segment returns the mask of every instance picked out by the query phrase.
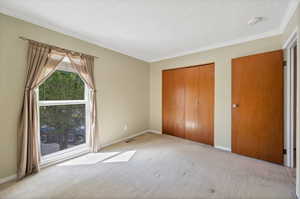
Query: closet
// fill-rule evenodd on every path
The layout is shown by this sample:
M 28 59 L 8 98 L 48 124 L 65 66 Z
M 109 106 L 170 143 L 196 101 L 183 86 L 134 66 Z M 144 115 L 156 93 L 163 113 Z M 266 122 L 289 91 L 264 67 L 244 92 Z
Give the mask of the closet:
M 208 64 L 204 65 L 166 70 L 163 71 L 163 133 L 199 142 L 211 145 L 214 143 L 214 134 L 213 130 L 214 122 L 214 64 Z

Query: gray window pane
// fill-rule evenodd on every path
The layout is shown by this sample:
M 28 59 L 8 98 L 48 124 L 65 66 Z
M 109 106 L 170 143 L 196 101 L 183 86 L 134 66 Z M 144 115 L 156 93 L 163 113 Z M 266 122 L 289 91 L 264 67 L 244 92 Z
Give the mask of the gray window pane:
M 85 114 L 85 105 L 59 105 L 57 106 L 44 106 L 40 107 L 40 135 L 41 151 L 42 155 L 46 155 L 76 146 L 82 144 L 86 142 L 86 137 Z

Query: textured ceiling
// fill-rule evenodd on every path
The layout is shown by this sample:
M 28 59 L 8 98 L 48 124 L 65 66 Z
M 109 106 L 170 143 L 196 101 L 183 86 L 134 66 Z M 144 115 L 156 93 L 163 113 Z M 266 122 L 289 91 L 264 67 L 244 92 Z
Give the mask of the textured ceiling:
M 285 21 L 295 4 L 296 0 L 175 0 L 91 0 L 87 1 L 77 0 L 51 0 L 47 1 L 35 0 L 28 0 L 24 1 L 16 0 L 0 0 L 0 12 L 17 17 L 35 24 L 73 36 L 128 55 L 134 57 L 147 61 L 153 61 L 208 49 L 223 46 L 272 35 L 279 34 Z M 264 17 L 263 21 L 251 27 L 246 23 L 253 17 Z

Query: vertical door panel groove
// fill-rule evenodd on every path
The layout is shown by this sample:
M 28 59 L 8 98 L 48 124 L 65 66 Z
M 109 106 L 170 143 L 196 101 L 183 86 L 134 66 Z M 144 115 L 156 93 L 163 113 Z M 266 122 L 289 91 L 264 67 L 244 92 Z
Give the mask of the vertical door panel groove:
M 207 144 L 213 145 L 214 141 L 213 131 L 214 127 L 214 63 L 205 65 L 167 70 L 163 71 L 163 132 L 172 135 Z

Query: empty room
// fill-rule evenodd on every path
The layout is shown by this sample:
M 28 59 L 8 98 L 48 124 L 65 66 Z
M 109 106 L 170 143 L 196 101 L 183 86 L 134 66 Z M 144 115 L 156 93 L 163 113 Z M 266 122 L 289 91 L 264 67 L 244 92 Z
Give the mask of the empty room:
M 78 1 L 0 0 L 0 199 L 130 199 L 295 199 L 300 198 L 300 66 L 299 62 L 300 50 L 300 0 L 104 0 Z

